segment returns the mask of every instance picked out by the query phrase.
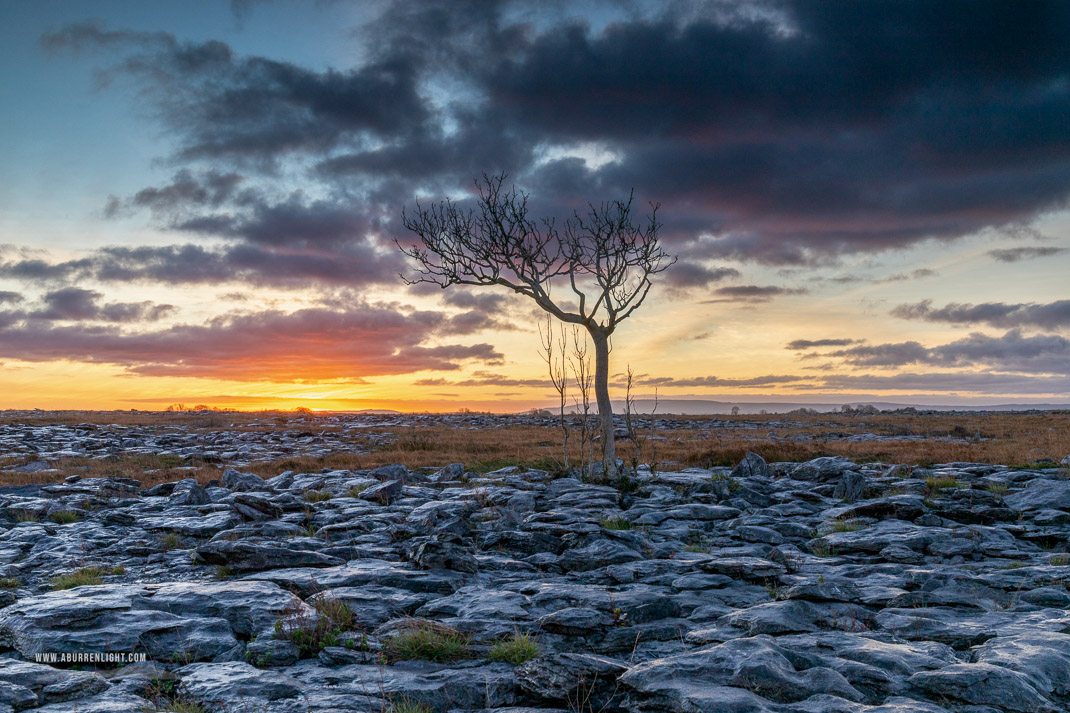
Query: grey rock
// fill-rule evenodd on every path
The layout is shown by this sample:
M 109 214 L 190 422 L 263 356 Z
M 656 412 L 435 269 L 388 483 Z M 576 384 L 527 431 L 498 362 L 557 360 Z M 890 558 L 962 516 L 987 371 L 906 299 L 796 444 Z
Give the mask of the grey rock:
M 178 691 L 194 702 L 216 706 L 245 700 L 262 701 L 272 701 L 296 698 L 302 694 L 303 688 L 298 680 L 277 671 L 260 670 L 247 663 L 237 662 L 222 663 L 194 663 L 174 671 L 181 679 Z
M 241 541 L 220 541 L 207 543 L 196 548 L 196 556 L 205 564 L 225 566 L 235 573 L 255 572 L 285 568 L 308 567 L 330 567 L 339 565 L 344 562 L 338 558 L 311 551 L 290 549 L 278 546 Z
M 201 505 L 209 503 L 211 500 L 206 490 L 197 483 L 195 479 L 190 478 L 185 480 L 180 481 L 174 485 L 169 496 L 169 503 L 172 505 Z
M 47 665 L 11 659 L 0 659 L 0 702 L 10 706 L 15 709 L 20 709 L 71 700 L 93 695 L 106 689 L 108 685 L 104 678 L 93 672 L 58 669 Z
M 1023 713 L 1054 713 L 1060 709 L 1038 691 L 1025 675 L 999 666 L 985 663 L 954 664 L 936 671 L 919 672 L 910 677 L 909 683 L 929 695 L 960 700 L 968 703 L 992 705 L 1003 711 L 1019 711 Z
M 580 653 L 561 653 L 537 658 L 515 668 L 516 683 L 522 690 L 543 702 L 556 703 L 567 703 L 583 700 L 597 710 L 608 705 L 607 694 L 612 693 L 616 678 L 629 667 L 616 660 Z
M 278 619 L 288 615 L 312 615 L 312 609 L 299 598 L 269 581 L 226 581 L 222 582 L 174 582 L 145 585 L 144 595 L 135 602 L 137 606 L 189 617 L 218 617 L 226 620 L 234 632 L 245 637 L 251 637 L 271 628 Z
M 1070 511 L 1070 480 L 1056 480 L 1044 478 L 1037 478 L 1028 482 L 1023 489 L 1005 496 L 1004 500 L 1009 507 L 1019 511 L 1030 511 L 1050 509 Z
M 93 651 L 145 652 L 154 658 L 169 659 L 175 656 L 196 660 L 211 659 L 233 648 L 237 642 L 226 619 L 211 617 L 185 618 L 170 613 L 136 608 L 146 591 L 138 587 L 125 585 L 113 586 L 104 585 L 80 587 L 26 598 L 0 611 L 0 636 L 26 657 L 45 652 L 70 653 Z
M 361 492 L 358 497 L 363 500 L 379 503 L 383 505 L 388 505 L 402 493 L 402 480 L 388 480 L 366 489 Z
M 34 709 L 35 713 L 129 713 L 133 711 L 151 710 L 152 706 L 150 701 L 133 693 L 112 689 L 97 695 L 61 703 L 55 703 Z
M 865 476 L 860 472 L 852 470 L 847 470 L 841 475 L 833 492 L 833 497 L 837 498 L 850 502 L 855 502 L 863 497 L 867 485 Z
M 791 477 L 796 480 L 814 481 L 825 482 L 839 478 L 845 471 L 858 469 L 858 466 L 849 460 L 841 457 L 820 457 L 797 465 L 791 472 Z
M 735 467 L 731 472 L 731 477 L 736 479 L 756 477 L 763 478 L 772 478 L 773 474 L 772 470 L 763 458 L 759 455 L 748 450 L 744 457 Z
M 245 649 L 244 661 L 260 668 L 271 667 L 282 667 L 294 665 L 300 658 L 301 652 L 297 645 L 289 641 L 277 639 L 269 635 L 250 642 Z
M 272 489 L 266 483 L 263 478 L 252 473 L 242 472 L 233 468 L 229 468 L 225 470 L 221 479 L 222 486 L 233 491 L 245 492 L 248 491 L 264 491 Z

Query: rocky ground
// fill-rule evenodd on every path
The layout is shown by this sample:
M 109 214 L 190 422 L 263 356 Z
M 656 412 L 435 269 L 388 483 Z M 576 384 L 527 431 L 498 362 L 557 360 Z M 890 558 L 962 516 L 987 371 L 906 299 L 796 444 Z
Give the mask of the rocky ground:
M 271 461 L 291 457 L 317 457 L 346 452 L 365 453 L 395 441 L 399 435 L 435 425 L 460 430 L 483 430 L 524 426 L 557 429 L 560 421 L 547 411 L 516 414 L 463 413 L 453 414 L 340 414 L 285 418 L 281 427 L 271 415 L 227 424 L 227 413 L 211 415 L 225 425 L 208 429 L 179 424 L 125 425 L 92 423 L 28 425 L 21 423 L 0 423 L 0 457 L 36 458 L 45 463 L 56 459 L 132 455 L 172 456 L 189 462 L 220 463 L 241 467 L 253 462 Z M 931 434 L 901 433 L 891 435 L 868 432 L 864 421 L 857 422 L 849 432 L 843 431 L 843 423 L 817 421 L 809 424 L 786 416 L 772 420 L 697 418 L 644 415 L 635 417 L 635 428 L 656 434 L 674 431 L 689 431 L 706 436 L 727 431 L 745 439 L 770 442 L 841 442 L 884 441 L 907 442 L 935 441 L 958 443 L 985 440 L 981 433 L 937 436 Z M 13 418 L 21 415 L 32 417 L 34 412 L 3 412 Z M 796 429 L 817 427 L 818 433 L 796 433 Z M 578 417 L 570 417 L 578 429 Z
M 750 454 L 737 468 L 637 474 L 611 486 L 511 469 L 477 476 L 458 463 L 434 472 L 411 472 L 401 465 L 362 471 L 286 473 L 267 480 L 232 468 L 207 488 L 189 480 L 143 489 L 136 479 L 72 478 L 35 491 L 0 489 L 0 709 L 59 713 L 146 710 L 248 712 L 619 711 L 830 713 L 1046 712 L 1070 710 L 1070 472 L 1064 467 L 1030 470 L 961 462 L 922 468 L 824 458 L 804 463 L 772 463 Z M 40 655 L 144 652 L 144 662 L 74 664 Z

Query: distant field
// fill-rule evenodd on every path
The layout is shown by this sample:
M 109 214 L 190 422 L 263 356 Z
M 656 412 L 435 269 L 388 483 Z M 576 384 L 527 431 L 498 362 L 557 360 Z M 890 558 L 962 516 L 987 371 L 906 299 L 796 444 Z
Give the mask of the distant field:
M 663 470 L 733 465 L 750 449 L 771 461 L 802 461 L 821 456 L 844 456 L 859 462 L 925 464 L 967 461 L 1023 466 L 1047 459 L 1057 462 L 1070 453 L 1070 412 L 914 414 L 888 413 L 865 415 L 821 414 L 641 417 L 636 422 L 643 446 L 639 461 Z M 0 415 L 0 432 L 6 427 L 87 424 L 116 424 L 149 430 L 178 428 L 195 433 L 289 432 L 309 436 L 344 433 L 356 452 L 340 452 L 317 457 L 301 456 L 244 464 L 240 468 L 269 477 L 285 470 L 316 471 L 325 468 L 365 469 L 392 463 L 403 463 L 411 468 L 436 467 L 459 461 L 471 470 L 484 472 L 516 464 L 558 471 L 562 465 L 562 430 L 553 418 L 522 416 L 403 414 L 373 418 L 357 432 L 344 430 L 350 422 L 343 415 L 278 412 L 240 413 L 60 412 L 5 412 Z M 203 482 L 219 476 L 225 464 L 185 460 L 171 455 L 119 454 L 106 458 L 67 457 L 50 460 L 55 470 L 41 474 L 0 472 L 0 486 L 59 481 L 70 474 L 135 477 L 147 485 L 192 476 Z M 570 457 L 573 466 L 580 460 L 578 420 L 570 428 Z M 618 438 L 618 455 L 628 464 L 635 458 L 636 447 L 630 440 Z M 0 468 L 32 461 L 28 456 L 6 457 L 0 452 Z

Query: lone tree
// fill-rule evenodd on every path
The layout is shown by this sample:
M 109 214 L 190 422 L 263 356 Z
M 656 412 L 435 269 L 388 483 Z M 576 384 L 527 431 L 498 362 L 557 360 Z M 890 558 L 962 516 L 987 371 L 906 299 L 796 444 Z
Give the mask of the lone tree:
M 553 219 L 532 220 L 528 215 L 528 195 L 514 187 L 503 189 L 506 175 L 484 176 L 475 182 L 479 197 L 477 209 L 464 210 L 448 199 L 425 209 L 418 202 L 414 213 L 403 212 L 403 225 L 420 239 L 408 248 L 395 239 L 402 252 L 417 264 L 414 277 L 401 276 L 408 284 L 429 283 L 445 288 L 454 285 L 497 285 L 530 298 L 543 310 L 563 322 L 582 326 L 589 333 L 595 349 L 594 385 L 602 436 L 603 471 L 608 477 L 617 474 L 612 409 L 608 388 L 610 337 L 619 324 L 640 308 L 652 286 L 651 277 L 667 269 L 676 261 L 663 250 L 658 239 L 657 204 L 653 204 L 645 228 L 634 223 L 631 214 L 632 198 L 589 205 L 586 217 L 576 212 L 559 231 Z M 552 293 L 554 286 L 567 285 L 566 303 Z

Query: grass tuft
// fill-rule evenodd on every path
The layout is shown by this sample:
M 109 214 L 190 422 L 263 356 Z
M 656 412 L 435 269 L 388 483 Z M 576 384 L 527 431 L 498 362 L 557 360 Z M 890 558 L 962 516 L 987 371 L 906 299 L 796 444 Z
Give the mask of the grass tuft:
M 601 518 L 599 522 L 604 529 L 611 530 L 617 530 L 621 531 L 634 529 L 632 523 L 625 518 L 618 516 L 619 517 L 607 518 Z
M 489 660 L 508 663 L 514 666 L 519 665 L 538 656 L 539 650 L 535 640 L 527 634 L 514 633 L 511 638 L 501 641 L 493 645 L 488 655 Z
M 329 491 L 323 490 L 320 491 L 312 490 L 305 491 L 303 498 L 305 501 L 310 503 L 323 502 L 330 500 L 334 495 Z
M 104 568 L 97 566 L 88 566 L 67 574 L 57 576 L 52 578 L 51 582 L 53 590 L 63 590 L 81 586 L 98 585 L 103 583 L 102 577 L 107 573 Z
M 456 661 L 470 656 L 469 646 L 470 638 L 450 627 L 432 622 L 420 622 L 382 640 L 382 650 L 388 661 L 413 660 L 424 660 L 439 663 Z
M 60 524 L 69 524 L 81 521 L 81 516 L 77 513 L 70 511 L 55 511 L 48 517 L 53 523 Z
M 434 709 L 429 704 L 412 700 L 406 698 L 391 704 L 387 713 L 433 713 Z
M 964 483 L 951 476 L 929 476 L 925 481 L 928 494 L 937 494 L 946 489 L 953 489 L 966 487 Z

